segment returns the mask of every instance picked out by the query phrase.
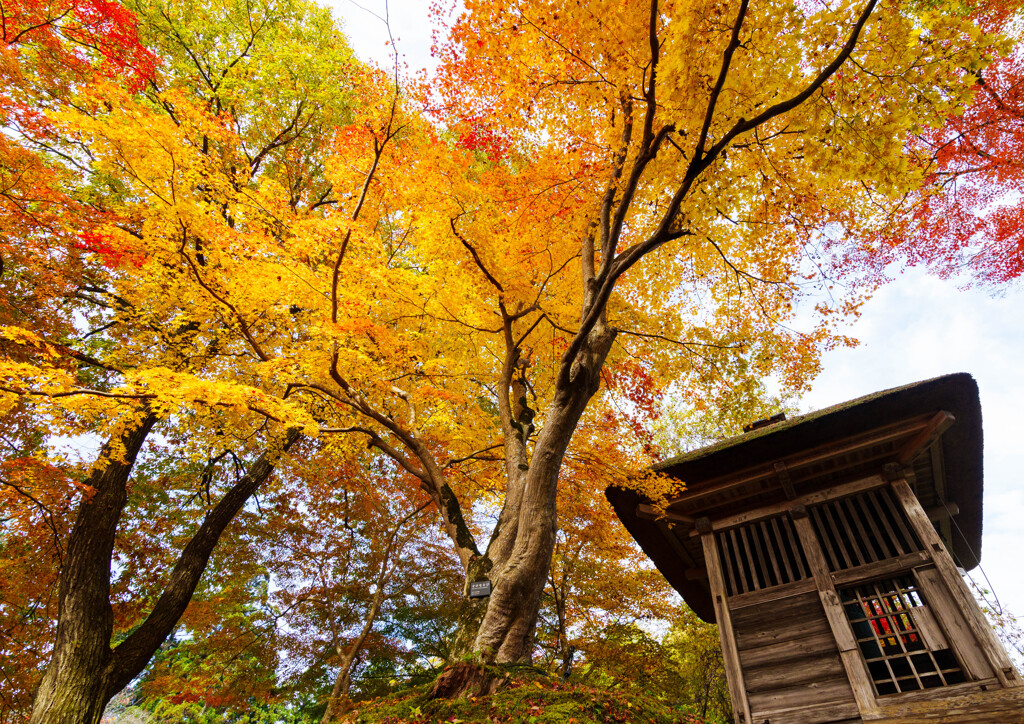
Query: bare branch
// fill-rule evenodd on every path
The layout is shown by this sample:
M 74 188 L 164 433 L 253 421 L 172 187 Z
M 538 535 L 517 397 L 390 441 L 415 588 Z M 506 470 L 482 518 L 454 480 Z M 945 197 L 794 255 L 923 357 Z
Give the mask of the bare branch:
M 485 276 L 491 285 L 494 286 L 503 295 L 504 289 L 500 283 L 490 272 L 486 267 L 475 248 L 460 234 L 455 225 L 455 220 L 460 217 L 450 218 L 450 225 L 453 233 L 456 237 L 471 254 L 476 265 Z

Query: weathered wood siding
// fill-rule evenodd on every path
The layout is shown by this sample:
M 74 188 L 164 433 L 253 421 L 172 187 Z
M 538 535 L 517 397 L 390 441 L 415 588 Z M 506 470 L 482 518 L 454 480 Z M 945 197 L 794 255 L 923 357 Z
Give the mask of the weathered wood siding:
M 767 720 L 772 724 L 826 724 L 860 722 L 857 705 L 817 591 L 797 583 L 775 588 L 775 594 L 784 594 L 787 589 L 794 591 L 791 595 L 764 600 L 737 599 L 738 607 L 729 609 L 751 711 L 751 721 L 760 724 Z

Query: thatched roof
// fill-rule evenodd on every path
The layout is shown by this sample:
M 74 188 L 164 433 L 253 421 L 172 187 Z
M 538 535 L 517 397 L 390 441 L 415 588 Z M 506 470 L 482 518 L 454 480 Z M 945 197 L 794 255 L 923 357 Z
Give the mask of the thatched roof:
M 926 509 L 943 505 L 960 507 L 952 523 L 936 526 L 959 564 L 968 569 L 975 567 L 980 560 L 982 521 L 982 426 L 977 384 L 969 374 L 960 373 L 897 387 L 757 429 L 666 461 L 656 468 L 686 483 L 686 492 L 669 509 L 693 515 L 727 516 L 783 499 L 774 482 L 774 462 L 789 463 L 810 449 L 827 449 L 841 440 L 868 440 L 877 430 L 946 411 L 956 419 L 950 428 L 911 462 L 916 474 L 916 493 Z M 703 553 L 698 539 L 691 537 L 685 523 L 673 524 L 637 515 L 637 504 L 650 503 L 635 492 L 611 487 L 606 493 L 622 522 L 667 579 L 703 619 L 714 620 L 707 580 L 694 580 L 693 571 L 703 566 Z M 879 472 L 884 463 L 895 459 L 896 453 L 907 440 L 894 438 L 883 444 L 863 447 L 856 455 L 844 454 L 794 474 L 798 492 L 806 492 Z M 752 480 L 746 487 L 736 485 L 728 498 L 705 497 L 698 503 L 691 502 L 724 480 Z

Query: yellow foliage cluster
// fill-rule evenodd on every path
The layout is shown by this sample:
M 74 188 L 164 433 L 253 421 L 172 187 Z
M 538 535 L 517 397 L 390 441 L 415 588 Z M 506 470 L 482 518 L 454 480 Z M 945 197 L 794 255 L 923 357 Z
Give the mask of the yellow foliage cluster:
M 28 315 L 6 314 L 1 321 L 0 413 L 32 407 L 53 434 L 104 431 L 144 409 L 191 431 L 194 451 L 227 431 L 256 448 L 290 427 L 341 451 L 368 442 L 430 493 L 467 567 L 476 548 L 463 534 L 505 503 L 503 496 L 528 478 L 537 444 L 563 481 L 563 520 L 570 521 L 609 483 L 639 485 L 655 502 L 671 492 L 662 478 L 634 474 L 653 459 L 651 450 L 628 460 L 611 432 L 654 426 L 667 391 L 693 411 L 736 404 L 735 418 L 754 414 L 765 378 L 788 391 L 803 389 L 817 371 L 821 349 L 849 342 L 840 331 L 862 297 L 833 290 L 834 277 L 849 274 L 836 251 L 846 233 L 882 228 L 897 199 L 923 180 L 929 167 L 905 140 L 954 111 L 971 96 L 972 76 L 1005 41 L 984 35 L 966 13 L 942 3 L 667 0 L 660 2 L 467 0 L 432 86 L 419 88 L 356 62 L 328 13 L 303 0 L 198 3 L 182 0 L 128 0 L 146 41 L 163 60 L 147 86 L 135 93 L 108 78 L 68 89 L 45 110 L 78 198 L 103 212 L 80 239 L 62 250 L 65 277 L 48 292 L 63 305 L 64 331 L 55 336 Z M 581 369 L 606 382 L 604 391 L 566 414 Z M 610 513 L 587 508 L 578 518 L 606 521 Z M 615 346 L 597 353 L 606 330 Z M 584 432 L 571 444 L 581 414 Z

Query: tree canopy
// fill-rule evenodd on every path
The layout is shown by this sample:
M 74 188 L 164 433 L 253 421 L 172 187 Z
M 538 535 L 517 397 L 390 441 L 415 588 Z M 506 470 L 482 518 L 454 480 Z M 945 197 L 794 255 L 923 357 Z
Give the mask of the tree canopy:
M 6 513 L 0 535 L 4 627 L 25 647 L 0 651 L 14 693 L 3 712 L 24 712 L 38 681 L 31 721 L 98 721 L 109 699 L 144 672 L 143 691 L 177 690 L 175 705 L 269 705 L 291 691 L 318 698 L 329 720 L 358 675 L 414 676 L 464 652 L 498 664 L 530 661 L 537 643 L 567 677 L 576 657 L 612 660 L 607 641 L 642 642 L 631 626 L 641 616 L 673 617 L 663 582 L 643 567 L 600 495 L 609 484 L 638 485 L 657 499 L 668 483 L 643 471 L 663 453 L 657 434 L 694 419 L 704 435 L 727 434 L 807 387 L 824 349 L 849 342 L 841 327 L 873 285 L 877 246 L 909 198 L 936 189 L 933 143 L 974 96 L 991 60 L 1010 50 L 996 25 L 959 4 L 753 0 L 530 2 L 476 0 L 445 30 L 437 78 L 417 81 L 357 61 L 328 11 L 304 0 L 131 0 L 118 4 L 12 5 L 4 0 L 0 252 L 0 404 L 6 452 L 0 487 Z M 487 579 L 494 589 L 485 601 L 465 602 L 469 582 Z

